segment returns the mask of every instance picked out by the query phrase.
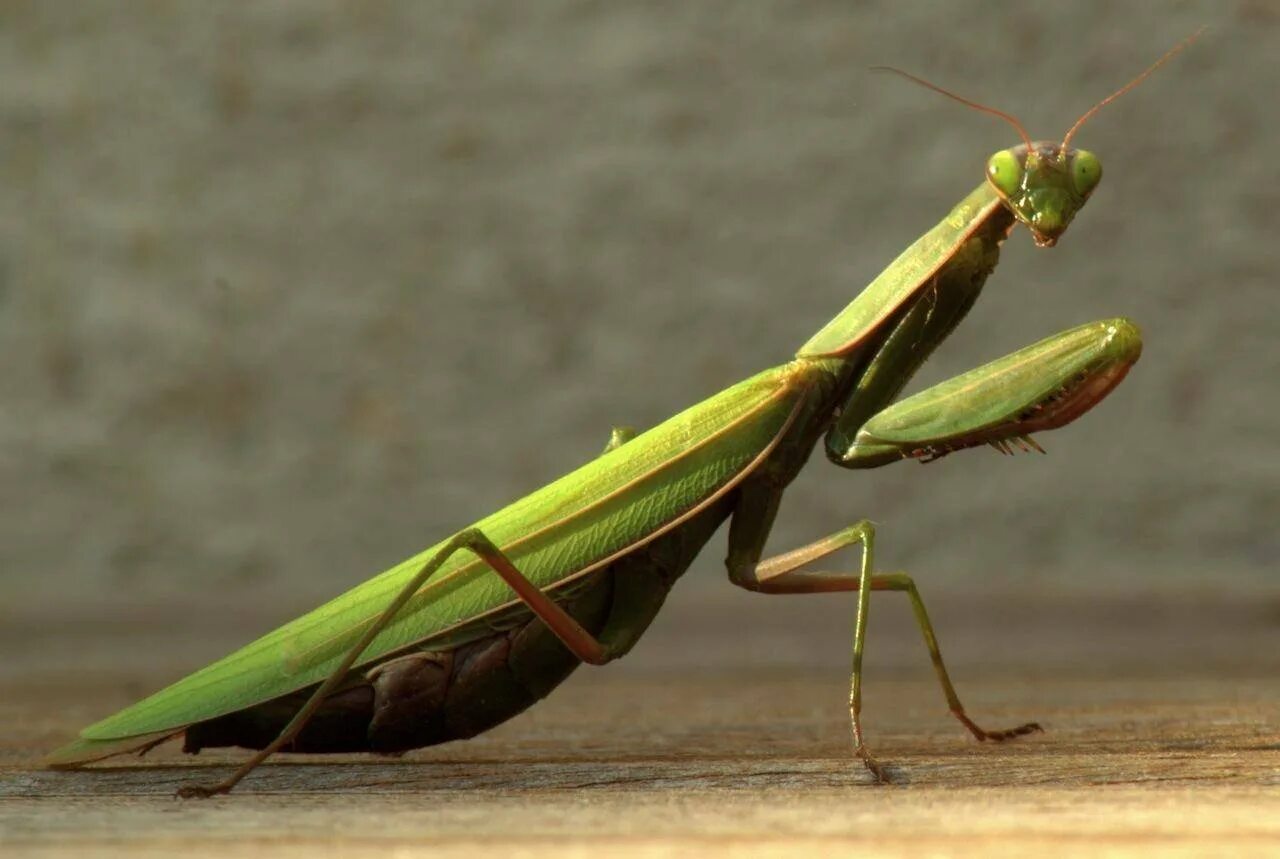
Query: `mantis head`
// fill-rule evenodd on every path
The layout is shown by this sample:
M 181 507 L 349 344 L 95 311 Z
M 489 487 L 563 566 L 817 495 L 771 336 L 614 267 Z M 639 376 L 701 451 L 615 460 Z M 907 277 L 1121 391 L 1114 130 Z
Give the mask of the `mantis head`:
M 1087 110 L 1067 132 L 1061 142 L 1047 141 L 1033 142 L 1020 122 L 1010 114 L 967 99 L 899 69 L 888 67 L 873 67 L 877 70 L 890 71 L 979 111 L 999 117 L 1012 125 L 1022 139 L 1022 144 L 996 153 L 987 162 L 986 174 L 988 183 L 1011 213 L 1030 230 L 1036 245 L 1051 248 L 1065 231 L 1101 180 L 1102 172 L 1100 160 L 1092 152 L 1071 147 L 1072 139 L 1081 126 L 1105 106 L 1140 83 L 1156 69 L 1194 41 L 1203 31 L 1204 27 L 1171 49 L 1134 79 Z
M 987 181 L 1014 216 L 1028 227 L 1036 244 L 1042 247 L 1053 247 L 1099 183 L 1102 175 L 1101 163 L 1095 154 L 1086 150 L 1069 148 L 1056 142 L 1037 141 L 998 152 L 989 159 L 987 165 Z

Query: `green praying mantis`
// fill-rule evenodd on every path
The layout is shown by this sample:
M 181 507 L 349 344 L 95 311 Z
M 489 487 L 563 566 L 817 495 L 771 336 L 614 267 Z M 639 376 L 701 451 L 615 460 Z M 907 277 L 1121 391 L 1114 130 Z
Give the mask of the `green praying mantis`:
M 82 731 L 78 739 L 48 756 L 46 766 L 69 769 L 183 736 L 186 752 L 229 745 L 259 750 L 223 782 L 181 788 L 183 797 L 225 793 L 274 752 L 397 752 L 475 735 L 509 719 L 549 693 L 582 662 L 600 666 L 627 654 L 652 621 L 673 584 L 725 520 L 730 520 L 726 565 L 733 584 L 765 594 L 857 592 L 849 705 L 854 753 L 878 782 L 888 777 L 864 741 L 861 719 L 863 653 L 872 591 L 906 592 L 951 712 L 977 740 L 1006 740 L 1040 730 L 1036 723 L 986 731 L 969 718 L 950 680 L 928 614 L 912 576 L 876 572 L 874 527 L 866 519 L 791 552 L 764 558 L 764 547 L 785 491 L 821 439 L 828 459 L 845 468 L 869 468 L 909 459 L 928 462 L 962 449 L 990 445 L 1005 453 L 1039 448 L 1031 434 L 1058 428 L 1087 412 L 1119 384 L 1142 351 L 1136 326 L 1120 317 L 1078 326 L 895 403 L 905 383 L 970 310 L 1013 227 L 1022 222 L 1039 246 L 1053 246 L 1101 181 L 1098 157 L 1070 144 L 1083 124 L 1188 44 L 1194 35 L 1080 117 L 1060 142 L 1033 142 L 1016 119 L 898 71 L 914 81 L 1012 124 L 1023 142 L 990 157 L 983 182 L 905 251 L 787 363 L 765 370 L 640 433 L 617 428 L 600 457 L 230 655 Z M 856 571 L 814 571 L 811 565 L 859 543 L 862 560 Z

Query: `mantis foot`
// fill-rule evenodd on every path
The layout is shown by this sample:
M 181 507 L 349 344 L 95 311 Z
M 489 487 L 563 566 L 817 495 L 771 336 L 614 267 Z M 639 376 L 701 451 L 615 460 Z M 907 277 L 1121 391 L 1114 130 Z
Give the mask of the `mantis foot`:
M 986 731 L 971 720 L 962 712 L 953 711 L 953 715 L 963 724 L 978 741 L 984 741 L 1001 742 L 1037 732 L 1043 732 L 1043 728 L 1039 723 L 1031 722 L 1009 729 L 993 731 Z
M 175 793 L 178 798 L 187 799 L 205 799 L 229 792 L 231 786 L 223 783 L 213 785 L 191 784 L 180 786 Z
M 875 759 L 864 746 L 859 745 L 855 750 L 855 754 L 863 763 L 874 778 L 876 783 L 883 785 L 891 783 L 888 773 Z

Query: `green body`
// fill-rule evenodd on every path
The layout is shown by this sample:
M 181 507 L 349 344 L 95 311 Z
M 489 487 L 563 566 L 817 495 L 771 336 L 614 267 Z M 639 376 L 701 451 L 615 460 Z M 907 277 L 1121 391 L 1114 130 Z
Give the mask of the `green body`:
M 977 188 L 904 253 L 787 363 L 764 371 L 689 408 L 476 524 L 533 584 L 564 606 L 604 645 L 608 659 L 624 654 L 649 624 L 670 587 L 724 520 L 732 516 L 728 562 L 733 575 L 757 563 L 782 493 L 824 436 L 828 459 L 847 468 L 869 467 L 908 458 L 929 459 L 976 444 L 1001 444 L 1066 422 L 1102 399 L 1138 355 L 1137 331 L 1121 319 L 1077 328 L 890 407 L 912 374 L 969 311 L 1017 219 L 1036 227 L 1008 201 L 1007 189 L 991 179 Z M 490 569 L 472 553 L 453 553 L 362 652 L 345 685 L 352 690 L 372 682 L 379 668 L 407 654 L 427 655 L 418 664 L 452 673 L 432 712 L 433 729 L 368 748 L 411 747 L 476 733 L 522 710 L 564 678 L 578 662 Z M 144 745 L 150 740 L 236 719 L 238 714 L 296 710 L 301 697 L 336 669 L 349 649 L 443 543 L 426 550 L 225 658 L 83 731 L 79 740 L 49 757 L 50 765 L 73 766 Z M 316 750 L 349 750 L 363 747 L 353 740 Z M 264 721 L 263 735 L 280 729 L 277 718 Z M 1025 165 L 1025 147 L 1006 152 Z M 1052 154 L 1064 166 L 1069 152 Z

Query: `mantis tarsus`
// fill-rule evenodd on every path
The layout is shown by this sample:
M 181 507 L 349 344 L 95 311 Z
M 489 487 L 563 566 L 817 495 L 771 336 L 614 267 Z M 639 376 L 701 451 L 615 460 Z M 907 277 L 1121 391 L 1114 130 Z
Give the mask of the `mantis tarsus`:
M 782 495 L 822 437 L 828 459 L 846 468 L 870 468 L 909 458 L 927 462 L 964 448 L 989 444 L 1004 453 L 1040 448 L 1030 434 L 1063 426 L 1093 407 L 1119 383 L 1142 351 L 1139 333 L 1129 321 L 1115 318 L 1076 327 L 893 404 L 903 385 L 968 312 L 998 259 L 1000 245 L 1021 221 L 1041 247 L 1054 245 L 1098 184 L 1102 172 L 1096 155 L 1070 146 L 1079 126 L 1186 45 L 1190 38 L 1082 116 L 1060 142 L 1033 142 L 1015 118 L 913 78 L 921 84 L 1011 123 L 1023 142 L 990 157 L 984 181 L 912 245 L 785 364 L 768 369 L 701 402 L 642 434 L 616 429 L 600 457 L 227 657 L 81 732 L 81 738 L 47 757 L 49 767 L 72 768 L 184 735 L 184 750 L 234 745 L 260 750 L 224 782 L 182 788 L 182 796 L 205 796 L 225 792 L 276 751 L 393 753 L 475 735 L 522 711 L 560 683 L 580 662 L 602 665 L 627 653 L 657 613 L 673 583 L 724 521 L 730 519 L 727 565 L 731 582 L 748 590 L 776 594 L 857 591 L 850 708 L 854 752 L 879 782 L 887 776 L 864 742 L 860 716 L 862 663 L 871 591 L 906 591 L 951 711 L 978 740 L 1004 740 L 1040 730 L 1036 723 L 988 732 L 969 719 L 952 685 L 923 602 L 910 575 L 876 573 L 874 528 L 865 520 L 791 552 L 761 559 Z M 857 572 L 811 571 L 809 566 L 855 543 L 863 547 Z

